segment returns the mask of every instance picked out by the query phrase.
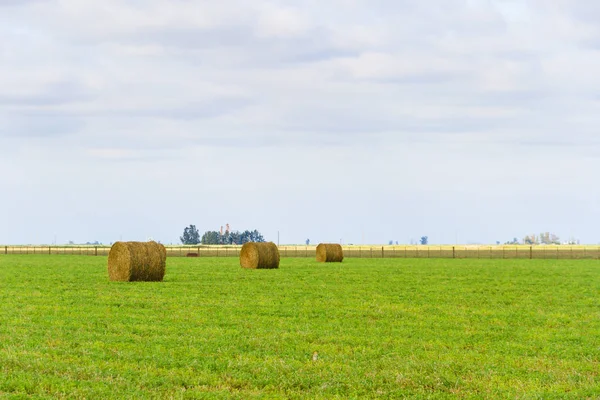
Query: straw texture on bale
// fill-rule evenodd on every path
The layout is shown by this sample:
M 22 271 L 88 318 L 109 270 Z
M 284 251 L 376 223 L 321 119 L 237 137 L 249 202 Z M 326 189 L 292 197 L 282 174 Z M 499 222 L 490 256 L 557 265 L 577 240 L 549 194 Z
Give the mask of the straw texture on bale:
M 343 252 L 341 245 L 337 244 L 328 244 L 322 243 L 317 246 L 316 251 L 316 262 L 342 262 L 344 257 Z
M 108 258 L 108 273 L 110 281 L 162 281 L 165 275 L 166 263 L 166 248 L 161 244 L 151 241 L 149 242 L 115 242 L 110 250 Z
M 279 251 L 276 245 L 272 242 L 248 242 L 243 245 L 240 254 L 240 263 L 241 267 L 251 269 L 274 269 L 279 268 L 280 258 Z

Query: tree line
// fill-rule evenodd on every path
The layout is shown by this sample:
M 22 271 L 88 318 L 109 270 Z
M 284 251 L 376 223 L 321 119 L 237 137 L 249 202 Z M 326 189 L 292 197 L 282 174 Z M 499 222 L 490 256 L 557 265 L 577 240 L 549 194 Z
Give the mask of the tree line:
M 263 235 L 257 230 L 246 230 L 242 232 L 238 231 L 227 231 L 224 233 L 217 231 L 207 231 L 201 236 L 195 225 L 191 225 L 185 228 L 183 234 L 180 238 L 181 243 L 185 245 L 195 245 L 199 244 L 208 245 L 242 245 L 248 242 L 265 242 Z
M 514 237 L 512 241 L 508 241 L 504 244 L 516 245 L 518 244 L 533 245 L 538 245 L 542 244 L 547 245 L 555 244 L 556 245 L 560 245 L 561 241 L 558 235 L 548 232 L 543 232 L 538 235 L 533 234 L 527 235 L 520 241 Z M 580 241 L 573 238 L 571 238 L 564 243 L 569 245 L 580 244 Z

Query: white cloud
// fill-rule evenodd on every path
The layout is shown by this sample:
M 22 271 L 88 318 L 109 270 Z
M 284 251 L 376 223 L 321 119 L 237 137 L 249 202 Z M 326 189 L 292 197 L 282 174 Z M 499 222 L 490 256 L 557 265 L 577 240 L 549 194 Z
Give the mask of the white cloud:
M 600 155 L 597 133 L 599 104 L 597 95 L 600 39 L 599 7 L 584 1 L 444 1 L 334 0 L 327 2 L 253 1 L 43 1 L 0 1 L 0 168 L 13 173 L 0 178 L 13 196 L 0 198 L 0 208 L 23 210 L 32 198 L 49 199 L 39 212 L 53 210 L 56 221 L 34 213 L 29 217 L 55 226 L 63 217 L 65 234 L 107 241 L 116 237 L 111 225 L 129 214 L 136 217 L 118 227 L 121 234 L 176 238 L 183 224 L 195 223 L 206 230 L 227 222 L 249 228 L 260 227 L 270 236 L 278 229 L 289 232 L 291 242 L 312 239 L 358 241 L 363 228 L 374 241 L 407 240 L 418 231 L 440 242 L 454 240 L 456 223 L 476 212 L 462 228 L 472 241 L 504 240 L 538 229 L 567 226 L 570 219 L 584 241 L 600 241 L 587 222 L 595 213 L 588 200 L 600 196 L 592 184 Z M 18 212 L 0 229 L 0 242 L 29 242 L 26 231 L 14 235 Z M 102 217 L 90 217 L 96 228 L 85 228 L 74 220 L 85 216 L 88 204 Z M 173 207 L 172 213 L 142 224 L 143 216 L 160 207 Z M 497 229 L 492 234 L 478 222 L 485 216 Z M 328 227 L 317 226 L 323 218 L 334 218 Z M 564 212 L 569 199 L 580 208 Z M 177 206 L 186 197 L 193 198 L 188 207 Z M 547 216 L 547 228 L 533 226 Z

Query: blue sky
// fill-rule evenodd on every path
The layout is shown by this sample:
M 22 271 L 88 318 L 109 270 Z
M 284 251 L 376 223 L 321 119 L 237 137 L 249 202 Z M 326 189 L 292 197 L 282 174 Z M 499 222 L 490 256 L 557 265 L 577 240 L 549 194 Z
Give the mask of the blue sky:
M 427 234 L 431 243 L 493 243 L 543 231 L 600 244 L 598 171 L 600 166 L 600 6 L 591 1 L 409 0 L 250 1 L 114 0 L 0 0 L 0 243 L 34 243 L 133 240 L 155 239 L 175 244 L 186 225 L 195 224 L 201 231 L 217 230 L 228 222 L 234 230 L 257 229 L 268 239 L 289 243 L 331 241 L 347 243 L 407 243 Z

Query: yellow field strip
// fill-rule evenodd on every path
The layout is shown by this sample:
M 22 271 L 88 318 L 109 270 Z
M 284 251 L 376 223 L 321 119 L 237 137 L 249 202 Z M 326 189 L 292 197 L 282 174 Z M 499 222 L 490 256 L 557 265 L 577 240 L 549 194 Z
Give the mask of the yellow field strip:
M 518 259 L 600 259 L 600 246 L 580 245 L 526 246 L 466 246 L 462 245 L 432 246 L 343 246 L 344 256 L 348 258 L 445 258 Z M 47 255 L 76 255 L 107 256 L 111 246 L 18 246 L 0 245 L 0 255 L 24 254 Z M 188 256 L 211 257 L 238 257 L 242 246 L 201 246 L 166 246 L 168 257 L 184 257 Z M 287 246 L 279 246 L 280 257 L 293 257 L 314 258 L 316 254 L 316 246 Z

